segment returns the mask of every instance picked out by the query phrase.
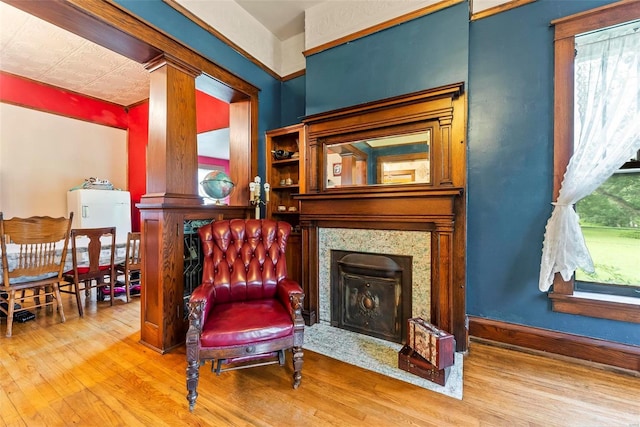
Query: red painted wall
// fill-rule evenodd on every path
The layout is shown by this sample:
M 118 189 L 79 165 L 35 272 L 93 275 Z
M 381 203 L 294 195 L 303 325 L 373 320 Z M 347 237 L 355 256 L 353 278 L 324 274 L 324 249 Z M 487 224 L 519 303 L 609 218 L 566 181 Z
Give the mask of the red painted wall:
M 140 202 L 141 196 L 146 193 L 146 152 L 148 141 L 148 118 L 149 102 L 143 102 L 145 103 L 129 108 L 128 154 L 128 183 L 131 196 L 132 214 L 132 231 L 140 231 L 140 214 L 139 209 L 134 206 Z
M 124 129 L 128 129 L 128 119 L 126 109 L 121 106 L 92 98 L 10 74 L 0 71 L 0 101 L 41 111 L 48 112 L 99 124 Z
M 132 230 L 140 231 L 140 212 L 135 206 L 146 192 L 146 152 L 148 140 L 148 101 L 128 108 L 89 97 L 0 71 L 0 102 L 3 102 L 63 116 L 128 130 L 128 187 L 132 201 Z M 198 90 L 196 96 L 197 120 L 197 133 L 229 127 L 229 105 Z M 228 173 L 229 161 L 199 156 L 199 163 L 222 165 Z
M 216 166 L 220 166 L 224 167 L 224 171 L 229 174 L 229 160 L 209 157 L 203 156 L 198 156 L 198 164 Z
M 225 128 L 229 127 L 229 104 L 212 97 L 202 92 L 196 90 L 197 131 L 197 133 L 201 133 L 213 130 Z

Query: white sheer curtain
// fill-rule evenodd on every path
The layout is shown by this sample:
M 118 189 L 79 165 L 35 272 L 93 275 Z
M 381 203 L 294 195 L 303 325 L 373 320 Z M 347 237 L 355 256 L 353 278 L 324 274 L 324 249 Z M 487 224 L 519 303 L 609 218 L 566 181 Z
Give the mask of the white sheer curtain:
M 640 29 L 640 21 L 634 25 L 627 24 L 616 29 L 576 37 L 574 128 L 574 153 L 570 160 L 551 216 L 547 223 L 542 254 L 539 289 L 544 292 L 548 291 L 553 282 L 554 274 L 559 272 L 565 281 L 570 280 L 577 267 L 593 273 L 594 267 L 579 224 L 579 218 L 574 208 L 575 203 L 593 192 L 640 149 Z

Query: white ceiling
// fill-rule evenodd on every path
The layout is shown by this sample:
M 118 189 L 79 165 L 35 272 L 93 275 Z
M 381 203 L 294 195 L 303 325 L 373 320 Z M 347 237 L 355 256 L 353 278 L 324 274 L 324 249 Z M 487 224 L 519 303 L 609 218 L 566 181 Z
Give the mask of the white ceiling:
M 234 1 L 243 8 L 281 41 L 286 40 L 296 35 L 304 32 L 304 14 L 305 10 L 320 3 L 325 2 L 323 0 L 236 0 Z
M 147 98 L 149 91 L 149 75 L 142 65 L 57 27 L 4 3 L 0 3 L 0 70 L 118 104 L 126 106 Z

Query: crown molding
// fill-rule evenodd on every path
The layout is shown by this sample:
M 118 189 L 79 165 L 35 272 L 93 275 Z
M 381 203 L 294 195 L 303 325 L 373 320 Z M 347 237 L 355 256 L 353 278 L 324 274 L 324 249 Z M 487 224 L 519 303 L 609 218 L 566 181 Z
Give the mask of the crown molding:
M 472 12 L 470 16 L 470 20 L 473 21 L 497 14 L 512 9 L 531 3 L 537 0 L 511 0 L 511 1 L 474 13 Z M 471 4 L 470 10 L 473 11 L 473 0 L 469 0 Z
M 164 0 L 162 1 L 208 32 L 238 52 L 251 62 L 276 79 L 281 80 L 281 78 L 277 73 L 240 46 L 232 41 L 227 37 L 193 13 L 176 1 L 174 0 Z
M 304 51 L 303 53 L 305 57 L 313 55 L 340 45 L 348 43 L 372 34 L 401 24 L 436 12 L 466 1 L 467 0 L 444 0 L 439 2 L 416 10 L 391 19 L 345 36 Z

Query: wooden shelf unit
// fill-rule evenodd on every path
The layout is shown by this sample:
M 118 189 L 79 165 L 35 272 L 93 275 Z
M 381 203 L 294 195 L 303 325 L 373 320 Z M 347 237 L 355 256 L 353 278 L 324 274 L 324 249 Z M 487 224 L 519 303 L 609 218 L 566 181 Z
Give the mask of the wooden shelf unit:
M 294 194 L 300 194 L 305 192 L 305 156 L 306 130 L 303 123 L 266 131 L 266 182 L 271 184 L 270 200 L 266 207 L 266 218 L 290 223 L 294 227 L 287 246 L 287 264 L 290 277 L 301 283 L 302 277 L 300 223 L 299 218 L 300 202 L 293 197 Z M 298 153 L 296 157 L 277 161 L 271 151 L 282 150 Z M 278 206 L 284 206 L 286 211 L 278 211 Z M 291 179 L 291 184 L 287 184 L 287 179 Z M 294 207 L 295 211 L 289 209 Z

